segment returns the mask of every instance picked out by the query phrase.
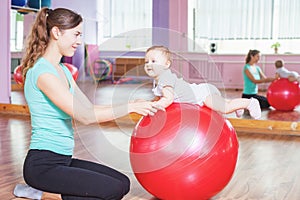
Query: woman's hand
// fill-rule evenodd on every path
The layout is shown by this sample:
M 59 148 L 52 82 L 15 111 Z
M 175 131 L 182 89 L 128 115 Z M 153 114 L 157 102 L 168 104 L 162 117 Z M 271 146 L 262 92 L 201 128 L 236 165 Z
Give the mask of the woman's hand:
M 139 100 L 137 101 L 129 102 L 128 107 L 130 113 L 133 112 L 146 116 L 149 115 L 153 116 L 158 110 L 163 110 L 164 112 L 164 108 L 161 107 L 157 105 L 153 102 L 151 102 L 143 100 Z
M 277 79 L 272 77 L 268 77 L 264 79 L 264 81 L 265 83 L 272 82 Z

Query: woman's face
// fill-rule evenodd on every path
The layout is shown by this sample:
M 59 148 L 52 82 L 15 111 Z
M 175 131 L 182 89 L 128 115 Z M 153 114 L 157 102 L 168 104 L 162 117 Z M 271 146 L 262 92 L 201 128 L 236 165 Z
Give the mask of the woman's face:
M 169 68 L 170 64 L 170 62 L 162 52 L 158 50 L 152 50 L 148 52 L 147 53 L 145 57 L 145 64 L 144 69 L 148 76 L 149 76 L 156 79 L 167 69 Z
M 70 57 L 73 56 L 78 46 L 81 45 L 82 41 L 81 35 L 82 37 L 82 23 L 81 23 L 76 27 L 74 28 L 61 31 L 60 32 L 61 36 L 59 38 L 58 45 L 60 53 L 64 56 Z
M 260 58 L 260 54 L 257 54 L 251 57 L 252 62 L 257 63 L 258 62 Z

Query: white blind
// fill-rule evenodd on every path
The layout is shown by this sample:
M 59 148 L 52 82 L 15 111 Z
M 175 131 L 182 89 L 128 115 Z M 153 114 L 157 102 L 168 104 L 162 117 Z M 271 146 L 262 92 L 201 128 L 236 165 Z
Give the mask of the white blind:
M 196 0 L 195 11 L 195 30 L 196 38 L 205 38 L 214 40 L 229 39 L 272 39 L 273 13 L 273 0 L 209 0 L 211 1 L 203 0 Z
M 300 39 L 300 0 L 278 0 L 278 24 L 277 28 L 278 36 L 279 39 Z
M 104 0 L 103 7 L 103 11 L 105 20 L 104 29 L 104 37 L 113 37 L 117 36 L 122 33 L 134 30 L 145 28 L 150 28 L 152 25 L 152 0 Z

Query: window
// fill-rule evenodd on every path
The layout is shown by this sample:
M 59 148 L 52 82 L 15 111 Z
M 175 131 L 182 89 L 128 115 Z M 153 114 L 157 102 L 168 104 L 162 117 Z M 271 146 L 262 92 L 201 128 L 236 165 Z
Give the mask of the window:
M 196 7 L 195 18 L 196 38 L 207 38 L 211 40 L 234 39 L 272 39 L 272 22 L 273 0 L 266 0 L 262 1 L 258 0 L 254 1 L 234 0 L 213 0 L 209 1 L 205 0 L 196 0 Z
M 217 45 L 217 51 L 237 53 L 235 52 L 246 51 L 252 48 L 256 48 L 266 52 L 272 52 L 271 45 L 276 41 L 280 41 L 282 50 L 286 52 L 299 52 L 300 27 L 298 25 L 300 21 L 300 0 L 250 0 L 246 1 L 242 0 L 213 0 L 209 1 L 203 0 L 189 0 L 189 12 L 194 13 L 189 18 L 193 17 L 192 21 L 189 25 L 189 34 L 195 43 L 199 44 L 198 48 L 203 48 L 209 51 L 210 44 L 213 43 Z M 197 50 L 197 45 L 193 44 L 193 50 Z
M 99 4 L 99 13 L 101 13 L 99 17 L 99 27 L 98 32 L 100 40 L 99 41 L 101 49 L 106 49 L 133 50 L 145 46 L 151 45 L 152 39 L 152 34 L 151 30 L 152 24 L 152 0 L 102 0 Z
M 277 3 L 276 9 L 278 17 L 277 19 L 278 21 L 278 26 L 276 26 L 276 31 L 278 39 L 300 39 L 300 25 L 299 27 L 300 19 L 300 11 L 299 13 L 300 5 L 300 1 L 298 0 L 275 0 Z
M 10 26 L 11 30 L 10 35 L 11 33 L 10 38 L 11 51 L 18 51 L 22 50 L 23 46 L 23 27 L 24 16 L 16 11 L 17 10 L 11 10 L 11 24 Z

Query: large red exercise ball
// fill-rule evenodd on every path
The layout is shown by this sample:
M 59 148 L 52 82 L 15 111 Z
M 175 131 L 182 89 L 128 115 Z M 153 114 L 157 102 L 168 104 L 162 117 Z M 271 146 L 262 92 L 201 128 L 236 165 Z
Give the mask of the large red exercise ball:
M 267 97 L 268 101 L 272 107 L 273 107 L 277 110 L 286 111 L 292 111 L 299 104 L 300 98 L 300 92 L 299 83 L 295 81 L 296 82 L 291 82 L 287 79 L 285 78 L 281 78 L 272 82 L 268 88 L 267 93 Z
M 27 3 L 28 7 L 36 9 L 39 9 L 43 7 L 49 7 L 47 8 L 51 7 L 51 0 L 27 0 Z
M 63 63 L 69 70 L 70 71 L 72 75 L 74 80 L 76 81 L 78 77 L 79 73 L 79 72 L 78 68 L 73 65 L 69 63 Z
M 202 107 L 198 105 L 183 103 L 173 103 L 165 111 L 159 111 L 153 116 L 147 116 L 142 118 L 137 124 L 131 137 L 130 148 L 130 162 L 135 176 L 141 185 L 150 193 L 159 199 L 168 200 L 198 200 L 207 199 L 219 193 L 228 183 L 232 177 L 236 165 L 238 153 L 238 142 L 235 131 L 229 121 L 225 119 L 218 113 L 206 107 Z
M 14 69 L 13 76 L 14 80 L 17 84 L 21 84 L 22 86 L 23 82 L 22 71 L 21 73 L 22 66 L 20 65 L 18 66 Z

